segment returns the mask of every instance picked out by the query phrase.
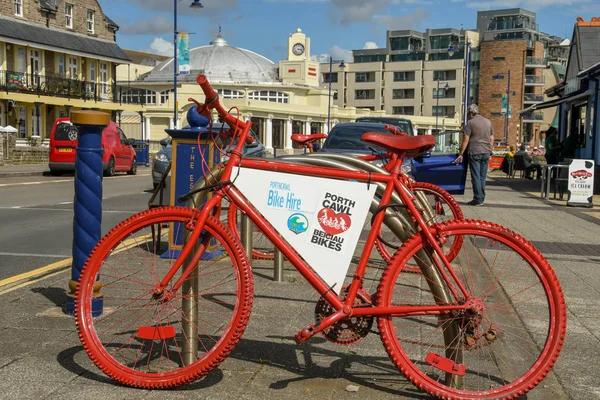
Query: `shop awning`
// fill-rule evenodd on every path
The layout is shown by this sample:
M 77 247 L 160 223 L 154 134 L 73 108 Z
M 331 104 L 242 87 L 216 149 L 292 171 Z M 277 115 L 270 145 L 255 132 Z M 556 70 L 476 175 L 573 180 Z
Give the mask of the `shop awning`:
M 593 89 L 589 89 L 585 91 L 579 91 L 575 92 L 568 96 L 555 99 L 540 103 L 535 104 L 525 109 L 519 111 L 520 114 L 527 113 L 534 111 L 557 106 L 564 103 L 571 102 L 575 101 L 582 98 L 588 97 L 594 93 Z

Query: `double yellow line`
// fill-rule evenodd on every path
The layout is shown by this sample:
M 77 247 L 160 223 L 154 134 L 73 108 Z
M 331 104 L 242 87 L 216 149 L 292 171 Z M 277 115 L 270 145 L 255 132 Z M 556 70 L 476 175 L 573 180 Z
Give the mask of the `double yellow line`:
M 40 268 L 2 280 L 0 280 L 0 296 L 11 292 L 20 288 L 26 287 L 39 281 L 59 274 L 71 268 L 72 262 L 72 258 L 68 258 Z M 153 234 L 147 234 L 131 238 L 122 242 L 120 248 L 113 254 L 126 250 L 135 246 L 142 240 L 148 239 Z M 161 236 L 168 234 L 169 229 L 164 227 Z

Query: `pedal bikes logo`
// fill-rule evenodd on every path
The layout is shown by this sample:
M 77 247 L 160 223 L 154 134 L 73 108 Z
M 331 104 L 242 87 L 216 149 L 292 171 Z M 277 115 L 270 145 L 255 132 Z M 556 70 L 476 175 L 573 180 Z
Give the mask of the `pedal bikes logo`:
M 297 235 L 304 232 L 308 230 L 309 223 L 307 217 L 302 214 L 296 213 L 291 215 L 288 219 L 287 223 L 288 229 Z
M 325 192 L 324 199 L 320 202 L 321 208 L 317 214 L 317 219 L 321 229 L 314 229 L 312 235 L 310 242 L 337 252 L 341 252 L 344 241 L 344 237 L 339 236 L 350 229 L 352 222 L 351 218 L 352 214 L 351 212 L 356 205 L 356 201 L 351 199 L 334 194 L 329 192 Z

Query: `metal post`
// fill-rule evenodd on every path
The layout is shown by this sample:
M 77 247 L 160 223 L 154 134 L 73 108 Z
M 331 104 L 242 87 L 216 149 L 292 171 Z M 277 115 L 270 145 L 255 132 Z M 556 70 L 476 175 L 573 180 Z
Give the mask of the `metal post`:
M 284 268 L 283 269 L 284 263 L 284 257 L 280 250 L 277 248 L 275 248 L 274 255 L 274 280 L 277 282 L 282 282 L 283 280 Z
M 252 265 L 252 241 L 253 237 L 252 230 L 252 224 L 249 218 L 246 214 L 241 213 L 241 229 L 240 233 L 241 239 L 242 244 L 246 252 L 250 265 Z
M 506 104 L 505 124 L 504 135 L 504 141 L 507 142 L 508 140 L 508 120 L 510 108 L 510 70 L 508 70 L 507 75 L 507 83 Z
M 71 115 L 71 120 L 78 128 L 79 137 L 76 151 L 74 191 L 73 243 L 72 248 L 73 257 L 71 279 L 69 283 L 70 294 L 68 294 L 66 310 L 67 314 L 74 315 L 74 299 L 78 281 L 85 262 L 100 239 L 101 233 L 102 205 L 102 184 L 103 164 L 102 131 L 110 122 L 110 114 L 94 111 L 73 111 Z M 94 284 L 92 302 L 92 316 L 98 316 L 102 314 L 103 308 L 103 302 L 100 277 L 96 277 L 98 281 Z
M 332 84 L 332 62 L 333 64 L 332 56 L 330 56 L 330 60 L 329 79 L 329 87 L 328 106 L 328 110 L 327 129 L 327 133 L 331 132 L 330 117 L 331 98 Z
M 464 127 L 467 123 L 467 111 L 469 106 L 470 100 L 470 84 L 471 62 L 471 44 L 469 41 L 466 46 L 467 50 L 467 65 L 466 69 L 467 73 L 467 77 L 465 95 L 465 108 L 463 118 Z
M 439 104 L 439 78 L 437 81 L 436 100 L 436 131 L 435 133 L 437 136 L 438 132 L 438 122 Z
M 174 119 L 175 129 L 179 128 L 178 119 L 178 113 L 177 90 L 178 61 L 177 56 L 178 39 L 177 24 L 177 5 L 178 1 L 174 0 L 174 57 L 173 61 L 174 75 Z

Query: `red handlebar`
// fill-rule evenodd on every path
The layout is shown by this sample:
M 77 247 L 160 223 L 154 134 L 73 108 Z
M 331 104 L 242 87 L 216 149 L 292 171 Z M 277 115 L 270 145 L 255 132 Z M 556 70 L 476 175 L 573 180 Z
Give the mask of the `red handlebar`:
M 254 142 L 254 138 L 248 134 L 249 128 L 251 124 L 250 122 L 247 123 L 242 121 L 228 113 L 222 106 L 219 101 L 219 97 L 208 81 L 205 75 L 201 74 L 196 79 L 206 97 L 205 103 L 203 105 L 192 99 L 197 105 L 197 109 L 200 114 L 210 118 L 210 109 L 215 109 L 222 120 L 229 125 L 232 135 L 236 134 L 238 130 L 242 130 L 242 134 L 246 134 L 245 142 L 249 144 Z

